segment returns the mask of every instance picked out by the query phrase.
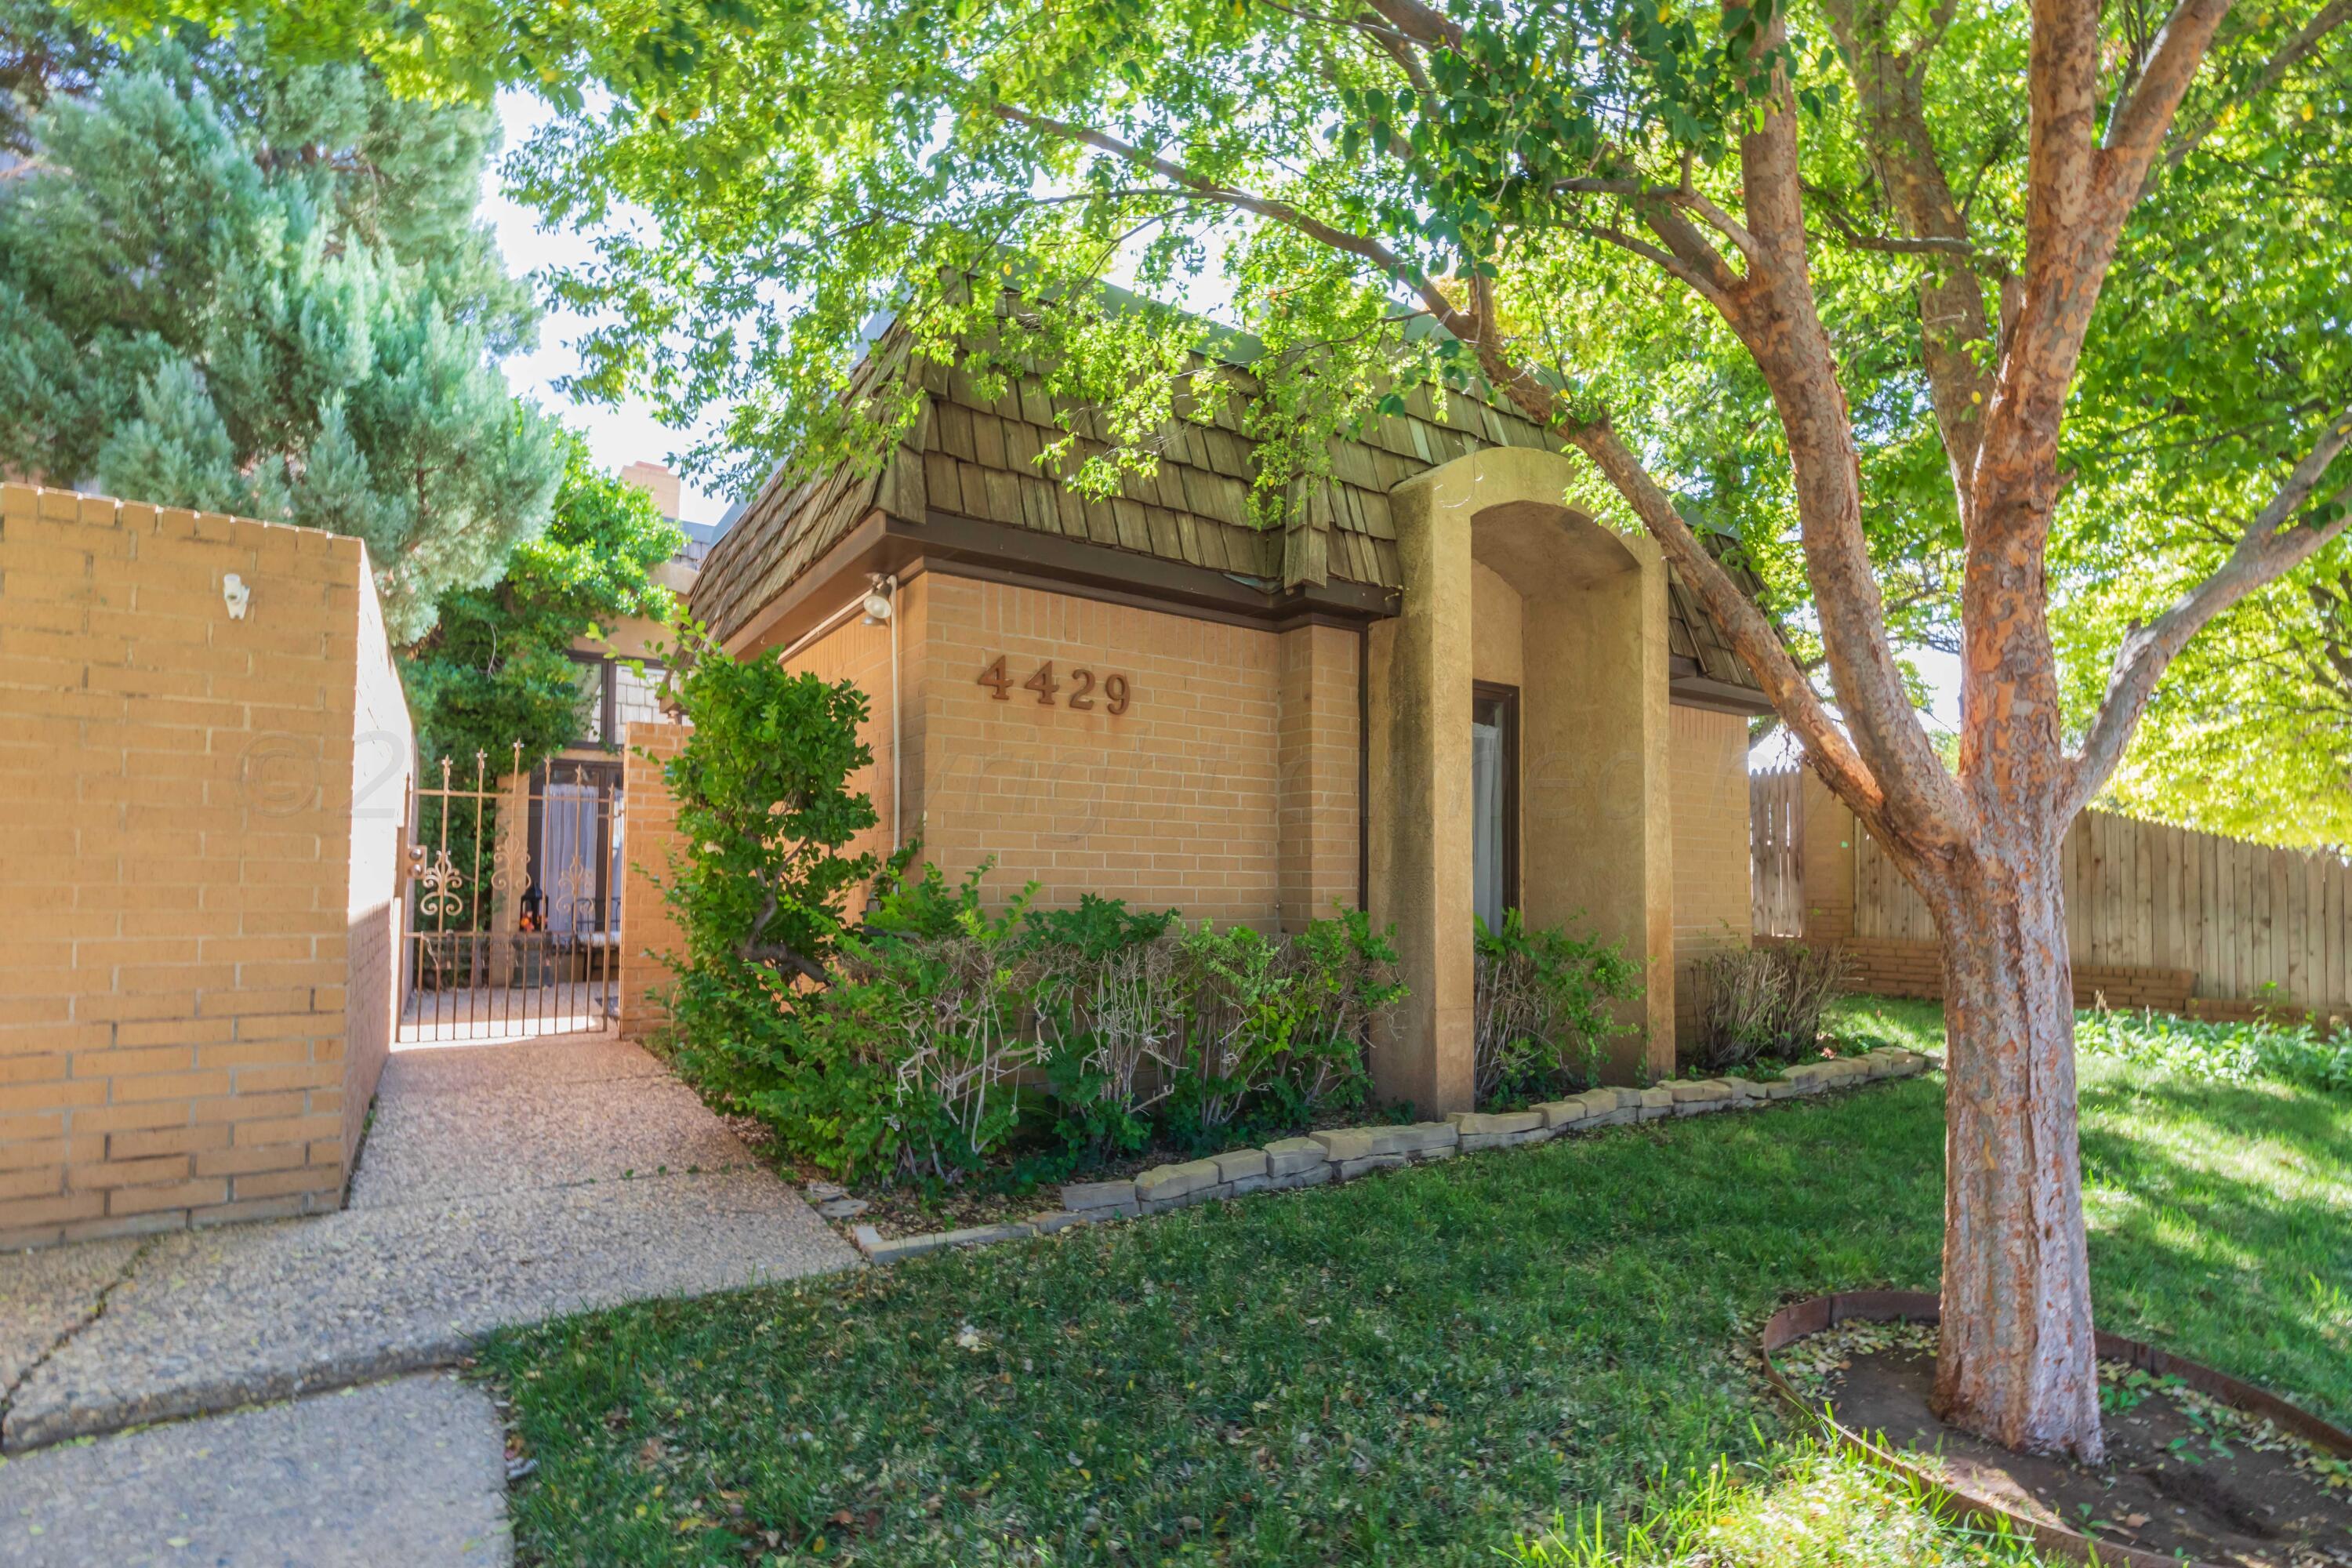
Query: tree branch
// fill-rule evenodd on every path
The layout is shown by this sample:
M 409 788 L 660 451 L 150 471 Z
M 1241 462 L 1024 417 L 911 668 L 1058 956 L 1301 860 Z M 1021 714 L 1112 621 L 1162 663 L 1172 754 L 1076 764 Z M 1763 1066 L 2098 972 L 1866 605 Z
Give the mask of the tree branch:
M 2077 756 L 2068 761 L 2068 817 L 2098 793 L 2117 765 L 2159 679 L 2187 642 L 2215 616 L 2315 554 L 2344 533 L 2352 521 L 2352 483 L 2322 502 L 2333 520 L 2316 522 L 2295 522 L 2332 464 L 2352 442 L 2352 407 L 2347 407 L 2328 425 L 2271 500 L 2242 531 L 2228 561 L 2149 625 L 2128 628 L 2118 648 L 2106 692 Z
M 1902 238 L 1866 239 L 1833 202 L 1815 206 L 1857 248 L 1947 255 L 1958 264 L 1947 272 L 1932 268 L 1918 283 L 1923 365 L 1962 517 L 1967 516 L 1985 405 L 1991 391 L 1991 376 L 1971 348 L 1994 340 L 1977 272 L 2007 273 L 2005 260 L 1990 270 L 1974 243 L 1967 217 L 1956 201 L 1926 115 L 1923 92 L 1927 57 L 1952 19 L 1948 5 L 1939 11 L 1932 37 L 1905 55 L 1890 48 L 1884 10 L 1864 11 L 1864 0 L 1824 0 L 1825 13 L 1856 87 L 1869 155 L 1902 231 Z
M 1875 831 L 1887 831 L 1883 786 L 1820 698 L 1766 616 L 1697 539 L 1667 496 L 1618 437 L 1605 418 L 1564 426 L 1561 433 L 1599 468 L 1635 511 L 1731 646 L 1754 672 L 1779 715 L 1805 745 L 1810 760 L 1827 785 Z
M 2275 88 L 2295 64 L 2311 53 L 2327 34 L 2352 18 L 2352 0 L 2332 0 L 2273 54 L 2246 89 L 2231 97 L 2196 127 L 2184 132 L 2176 125 L 2163 154 L 2161 168 L 2168 170 L 2178 166 L 2220 126 L 2224 116 L 2233 108 L 2260 97 Z M 2152 182 L 2157 173 L 2152 169 L 2147 179 Z
M 1328 247 L 1359 257 L 1415 292 L 1431 316 L 1461 341 L 1474 344 L 1479 338 L 1475 323 L 1454 305 L 1430 278 L 1376 239 L 1337 228 L 1281 201 L 1265 198 L 1223 184 L 1184 166 L 1100 132 L 1070 124 L 1000 103 L 993 108 L 999 117 L 1068 141 L 1088 145 L 1157 172 L 1202 196 L 1279 222 Z
M 1370 6 L 1403 35 L 1428 47 L 1446 47 L 1460 52 L 1465 42 L 1465 30 L 1457 22 L 1415 0 L 1365 0 Z

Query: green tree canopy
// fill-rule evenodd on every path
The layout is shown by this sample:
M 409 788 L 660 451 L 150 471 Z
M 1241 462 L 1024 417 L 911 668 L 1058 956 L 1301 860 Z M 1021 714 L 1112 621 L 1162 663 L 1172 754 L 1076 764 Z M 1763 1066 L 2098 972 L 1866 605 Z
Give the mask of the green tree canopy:
M 784 451 L 910 417 L 904 395 L 844 412 L 847 367 L 870 311 L 892 307 L 930 356 L 1028 364 L 1101 401 L 1044 460 L 1087 485 L 1153 462 L 1159 426 L 1215 400 L 1222 384 L 1181 352 L 1198 329 L 1168 312 L 1104 310 L 1099 281 L 1117 264 L 1158 293 L 1214 276 L 1286 395 L 1259 401 L 1276 459 L 1257 479 L 1272 512 L 1337 422 L 1379 408 L 1402 376 L 1487 385 L 1569 441 L 1660 548 L 1756 675 L 1818 772 L 1929 904 L 1943 951 L 1951 1051 L 1937 1413 L 2007 1446 L 2103 1458 L 2078 1157 L 2061 848 L 2074 816 L 2112 778 L 2168 668 L 2217 618 L 2334 565 L 2352 508 L 2352 237 L 2346 0 L 2239 7 L 2231 1 L 1789 0 L 1689 8 L 1678 0 L 677 0 L 651 11 L 622 0 L 431 0 L 414 7 L 315 7 L 299 25 L 423 79 L 600 84 L 604 101 L 561 117 L 523 156 L 531 192 L 553 213 L 595 225 L 633 201 L 652 222 L 614 226 L 572 297 L 612 310 L 587 385 L 648 384 L 678 413 L 723 400 L 742 451 Z M 1910 626 L 1960 651 L 1961 733 L 1949 763 L 1919 723 L 1897 646 Z M 1695 510 L 1803 565 L 1760 607 L 1696 540 Z M 1786 624 L 1818 634 L 1827 691 Z M 267 0 L 186 0 L 228 17 Z
M 13 100 L 4 129 L 21 157 L 0 183 L 0 464 L 51 482 L 155 502 L 222 510 L 353 534 L 368 542 L 395 640 L 424 633 L 445 590 L 494 580 L 510 548 L 542 527 L 563 459 L 551 424 L 510 395 L 495 359 L 528 341 L 536 319 L 526 286 L 507 275 L 488 229 L 473 216 L 496 126 L 486 110 L 394 98 L 363 65 L 296 65 L 247 31 L 219 41 L 190 30 L 116 48 L 95 41 L 39 0 L 12 0 L 0 13 L 0 66 Z
M 517 741 L 527 769 L 570 742 L 579 732 L 581 698 L 572 645 L 625 618 L 670 619 L 675 597 L 649 574 L 684 544 L 684 535 L 644 490 L 596 468 L 581 441 L 566 436 L 564 474 L 546 531 L 514 549 L 500 580 L 488 587 L 457 587 L 443 595 L 436 626 L 409 653 L 402 671 L 424 758 L 454 757 L 464 769 L 478 749 L 495 774 L 506 770 Z
M 1093 285 L 1116 266 L 1150 291 L 1217 297 L 1301 387 L 1268 400 L 1267 513 L 1329 429 L 1362 416 L 1402 377 L 1467 377 L 1482 368 L 1454 337 L 1416 330 L 1432 285 L 1465 307 L 1470 279 L 1486 279 L 1514 351 L 1582 414 L 1606 415 L 1688 515 L 1745 533 L 1788 639 L 1811 671 L 1825 670 L 1799 551 L 1789 452 L 1764 376 L 1644 214 L 1663 203 L 1700 242 L 1730 247 L 1704 215 L 1739 205 L 1738 140 L 1759 74 L 1743 52 L 1770 13 L 1632 0 L 1425 7 L 1413 0 L 1298 7 L 1255 0 L 1036 10 L 1017 1 L 676 5 L 651 28 L 604 6 L 443 0 L 365 13 L 197 4 L 207 16 L 266 15 L 320 47 L 367 47 L 389 72 L 447 91 L 520 80 L 571 106 L 520 159 L 527 192 L 555 216 L 596 227 L 627 201 L 655 221 L 606 230 L 602 260 L 563 282 L 569 300 L 606 313 L 582 383 L 592 393 L 646 387 L 679 420 L 729 411 L 701 465 L 744 484 L 776 458 L 906 413 L 839 405 L 864 323 L 879 308 L 908 318 L 934 354 L 986 330 L 998 279 L 1024 297 L 1012 354 L 1061 363 L 1064 386 L 1101 399 L 1104 437 L 1056 455 L 1094 484 L 1151 457 L 1153 428 L 1203 391 L 1181 355 L 1200 329 L 1173 312 L 1104 312 Z M 2346 315 L 2352 240 L 2343 6 L 2231 12 L 2125 228 L 2068 410 L 2052 569 L 2073 729 L 2087 728 L 2122 637 L 2226 560 L 2236 534 L 2352 394 Z M 2026 263 L 2026 14 L 1974 1 L 1799 0 L 1779 55 L 1805 108 L 1801 176 L 1815 285 L 1856 420 L 1868 540 L 1898 643 L 1958 651 L 1962 533 L 1945 428 L 1968 413 L 1932 383 L 1935 359 L 1990 363 Z M 2192 660 L 2157 703 L 2155 755 L 2179 735 L 2265 748 L 2285 711 L 2311 740 L 2309 687 L 2203 679 Z M 2095 112 L 2110 122 L 2152 58 L 2165 16 L 2137 0 L 2109 11 Z M 2305 619 L 2310 571 L 2235 612 L 2229 635 L 2274 643 Z M 2166 795 L 2171 767 L 2128 769 L 2133 799 L 2198 816 L 2196 790 Z M 2339 771 L 2302 779 L 2352 800 Z

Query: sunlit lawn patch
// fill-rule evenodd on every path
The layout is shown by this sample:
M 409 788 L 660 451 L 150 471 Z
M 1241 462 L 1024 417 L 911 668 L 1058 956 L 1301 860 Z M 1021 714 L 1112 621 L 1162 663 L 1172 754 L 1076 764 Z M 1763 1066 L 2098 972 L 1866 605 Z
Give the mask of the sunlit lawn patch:
M 527 1562 L 736 1563 L 810 1558 L 898 1564 L 1018 1563 L 1490 1563 L 1562 1518 L 1666 1513 L 1720 1458 L 1777 1465 L 1770 1484 L 1851 1489 L 1836 1473 L 1800 1474 L 1774 1457 L 1790 1429 L 1751 1382 L 1741 1355 L 1768 1310 L 1790 1296 L 1875 1285 L 1933 1288 L 1941 1208 L 1940 1081 L 1928 1079 L 1731 1117 L 1654 1124 L 977 1253 L 942 1255 L 853 1278 L 593 1315 L 509 1335 L 488 1352 L 539 1471 L 517 1498 L 518 1539 Z M 2103 1060 L 2084 1064 L 2096 1298 L 2105 1321 L 2277 1389 L 2338 1420 L 2352 1413 L 2352 1100 L 2285 1086 L 2212 1086 Z M 1722 1562 L 1812 1562 L 1787 1553 Z

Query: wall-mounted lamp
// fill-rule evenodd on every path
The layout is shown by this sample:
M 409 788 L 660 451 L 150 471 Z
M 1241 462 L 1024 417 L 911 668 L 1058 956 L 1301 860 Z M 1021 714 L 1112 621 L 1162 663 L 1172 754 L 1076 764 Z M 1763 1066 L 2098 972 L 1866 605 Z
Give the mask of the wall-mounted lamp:
M 862 605 L 865 614 L 863 624 L 871 625 L 880 624 L 888 620 L 893 613 L 891 598 L 877 589 L 863 597 Z
M 247 618 L 252 591 L 238 574 L 226 574 L 223 579 L 222 589 L 224 600 L 230 619 L 241 621 Z

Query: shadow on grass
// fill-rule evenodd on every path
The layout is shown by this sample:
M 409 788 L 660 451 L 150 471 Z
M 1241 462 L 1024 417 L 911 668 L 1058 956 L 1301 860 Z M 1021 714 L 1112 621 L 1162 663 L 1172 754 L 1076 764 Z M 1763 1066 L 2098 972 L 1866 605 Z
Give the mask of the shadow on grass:
M 1783 1300 L 1837 1289 L 1935 1286 L 1942 1203 L 1941 1083 L 1915 1079 L 1836 1100 L 1622 1130 L 1282 1197 L 1253 1199 L 986 1252 L 947 1254 L 847 1279 L 598 1314 L 506 1336 L 487 1352 L 540 1470 L 517 1500 L 518 1541 L 535 1561 L 739 1563 L 788 1548 L 870 1563 L 1491 1563 L 1520 1530 L 1578 1508 L 1633 1508 L 1655 1479 L 1760 1452 L 1783 1428 L 1741 1361 L 1760 1320 Z M 2308 1303 L 2265 1294 L 2231 1309 L 2200 1299 L 2212 1238 L 2298 1260 L 2343 1255 L 2346 1216 L 2323 1190 L 2265 1192 L 2244 1172 L 2204 1169 L 2195 1151 L 2261 1108 L 2191 1098 L 2135 1107 L 2104 1079 L 2086 1097 L 2095 1164 L 2133 1191 L 2092 1252 L 2102 1312 L 2125 1332 L 2162 1328 L 2174 1349 L 2332 1408 L 2345 1393 L 2290 1344 L 2316 1337 Z M 2158 1135 L 2124 1131 L 2123 1116 L 2145 1117 Z M 2332 1226 L 2317 1251 L 2294 1238 Z

